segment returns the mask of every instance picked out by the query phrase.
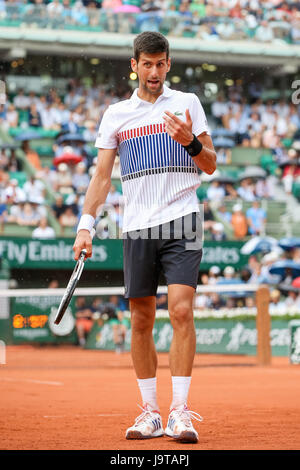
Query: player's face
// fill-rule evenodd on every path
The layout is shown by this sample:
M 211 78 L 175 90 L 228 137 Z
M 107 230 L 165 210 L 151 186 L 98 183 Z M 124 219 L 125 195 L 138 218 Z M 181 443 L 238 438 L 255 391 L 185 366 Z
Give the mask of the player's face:
M 166 78 L 167 73 L 170 69 L 170 57 L 168 60 L 165 52 L 162 53 L 150 54 L 142 53 L 141 52 L 138 63 L 135 59 L 131 59 L 131 63 L 132 69 L 138 75 L 139 81 L 139 88 L 142 94 L 153 96 L 155 97 L 161 95 L 163 88 L 163 84 Z

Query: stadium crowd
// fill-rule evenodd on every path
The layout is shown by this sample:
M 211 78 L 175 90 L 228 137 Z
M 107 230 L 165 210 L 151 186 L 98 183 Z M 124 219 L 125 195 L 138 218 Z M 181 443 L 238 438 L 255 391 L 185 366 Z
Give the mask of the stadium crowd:
M 42 129 L 56 132 L 55 142 L 52 149 L 53 160 L 51 165 L 45 165 L 41 156 L 32 148 L 30 139 L 21 140 L 21 147 L 28 161 L 35 170 L 35 174 L 21 185 L 16 176 L 23 168 L 14 148 L 0 147 L 0 228 L 3 232 L 4 223 L 11 223 L 32 228 L 32 238 L 53 238 L 57 235 L 49 222 L 49 211 L 61 227 L 60 235 L 64 235 L 66 229 L 71 229 L 74 234 L 80 216 L 87 186 L 95 168 L 96 158 L 92 149 L 103 114 L 110 104 L 128 97 L 130 93 L 127 89 L 108 90 L 101 86 L 84 87 L 79 80 L 71 81 L 66 96 L 59 96 L 55 89 L 41 96 L 19 90 L 15 96 L 10 96 L 0 111 L 0 128 L 6 131 L 20 130 L 24 133 Z M 238 86 L 232 86 L 213 103 L 209 114 L 214 142 L 218 144 L 218 134 L 233 142 L 229 147 L 222 142 L 216 146 L 219 164 L 230 163 L 231 146 L 252 147 L 265 147 L 271 150 L 275 162 L 279 168 L 285 161 L 297 171 L 292 175 L 283 168 L 282 177 L 283 186 L 289 193 L 293 181 L 299 179 L 299 140 L 300 124 L 299 107 L 282 99 L 262 101 L 260 87 L 249 87 L 247 100 Z M 224 228 L 226 223 L 232 226 L 234 240 L 244 240 L 248 237 L 265 234 L 266 212 L 262 203 L 265 199 L 273 200 L 276 196 L 277 176 L 270 174 L 265 178 L 244 178 L 231 183 L 211 180 L 203 202 L 204 210 L 204 226 L 206 239 L 221 241 L 227 238 Z M 230 265 L 222 272 L 218 266 L 213 266 L 207 275 L 201 276 L 202 285 L 222 282 L 231 278 L 239 282 L 259 283 L 276 281 L 268 272 L 269 265 L 280 258 L 278 251 L 258 256 L 250 256 L 248 265 L 238 273 Z M 123 203 L 121 191 L 113 184 L 98 221 L 98 235 L 103 238 L 121 236 Z M 216 310 L 241 306 L 253 308 L 252 296 L 230 296 L 206 293 L 196 296 L 195 308 L 200 309 L 212 308 Z M 292 290 L 283 292 L 276 288 L 271 291 L 273 311 L 284 312 L 293 304 L 299 307 L 299 294 Z M 300 263 L 300 250 L 296 249 L 283 256 Z M 55 199 L 50 208 L 47 198 L 47 190 L 50 186 L 55 195 Z M 120 174 L 118 158 L 113 171 L 113 178 L 119 180 Z M 265 134 L 269 131 L 274 132 L 274 139 L 267 140 Z M 235 203 L 229 211 L 225 203 L 231 200 Z M 247 210 L 243 210 L 243 201 L 251 204 Z M 284 146 L 284 139 L 290 139 L 289 146 Z M 70 156 L 76 159 L 69 162 L 65 155 Z M 71 133 L 74 138 L 64 140 Z M 217 209 L 217 218 L 212 206 Z M 161 302 L 160 309 L 167 302 Z
M 97 30 L 124 33 L 136 33 L 148 30 L 159 31 L 165 34 L 176 36 L 190 36 L 213 41 L 220 40 L 245 40 L 249 38 L 259 42 L 285 41 L 296 44 L 300 44 L 300 30 L 299 3 L 294 0 L 149 0 L 55 0 L 36 0 L 32 1 L 18 0 L 0 0 L 0 19 L 13 22 L 20 21 L 25 24 L 54 28 L 68 28 L 85 27 Z
M 131 92 L 127 89 L 107 89 L 97 84 L 88 89 L 77 79 L 69 83 L 67 94 L 60 96 L 54 88 L 46 94 L 39 96 L 33 91 L 26 93 L 21 89 L 0 108 L 0 126 L 7 132 L 22 128 L 23 132 L 41 129 L 56 132 L 56 138 L 52 150 L 54 157 L 51 165 L 43 165 L 43 159 L 31 146 L 31 140 L 21 140 L 21 147 L 35 171 L 35 177 L 20 187 L 14 173 L 23 169 L 14 149 L 0 148 L 0 183 L 1 197 L 0 230 L 4 221 L 36 227 L 35 236 L 55 236 L 45 220 L 47 213 L 45 193 L 47 185 L 56 193 L 56 199 L 51 209 L 60 226 L 62 235 L 66 227 L 75 230 L 82 208 L 85 191 L 95 168 L 96 156 L 92 149 L 103 114 L 110 104 L 129 97 Z M 219 179 L 217 171 L 209 181 L 209 185 L 204 201 L 205 228 L 207 237 L 217 241 L 226 239 L 223 220 L 231 225 L 234 239 L 242 239 L 247 236 L 265 234 L 266 214 L 259 201 L 275 199 L 275 187 L 281 177 L 285 191 L 290 194 L 294 182 L 300 179 L 299 157 L 300 153 L 300 107 L 283 99 L 262 101 L 262 87 L 250 83 L 246 98 L 240 86 L 229 87 L 226 93 L 220 93 L 212 104 L 209 116 L 219 164 L 231 164 L 231 147 L 238 146 L 255 148 L 262 147 L 270 150 L 276 171 L 258 179 L 246 177 L 230 183 Z M 103 238 L 118 234 L 122 228 L 122 195 L 114 185 L 101 215 L 99 230 Z M 117 158 L 112 177 L 120 179 L 119 162 Z M 223 203 L 229 200 L 237 202 L 229 213 Z M 210 205 L 217 202 L 218 221 L 210 209 Z M 251 203 L 252 207 L 243 212 L 242 205 L 243 201 Z M 77 136 L 77 140 L 63 140 L 65 134 Z M 285 139 L 290 141 L 287 147 L 284 143 Z M 207 180 L 207 175 L 202 175 L 203 181 Z

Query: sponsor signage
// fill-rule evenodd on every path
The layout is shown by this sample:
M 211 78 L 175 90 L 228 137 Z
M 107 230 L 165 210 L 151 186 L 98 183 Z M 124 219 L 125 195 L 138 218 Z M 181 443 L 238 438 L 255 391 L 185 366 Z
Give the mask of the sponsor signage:
M 209 319 L 195 319 L 196 337 L 196 352 L 203 353 L 236 354 L 256 355 L 257 334 L 255 318 L 240 320 L 207 318 Z M 279 356 L 288 356 L 290 344 L 290 335 L 288 322 L 282 319 L 272 319 L 271 338 L 272 355 Z M 95 323 L 88 338 L 86 345 L 86 349 L 97 349 L 114 350 L 112 326 L 106 323 L 102 326 Z M 169 351 L 173 333 L 172 327 L 168 319 L 160 319 L 155 322 L 153 333 L 155 344 L 158 351 L 165 352 Z M 127 330 L 125 342 L 126 350 L 130 350 L 131 330 Z
M 74 240 L 60 238 L 53 240 L 36 240 L 25 238 L 10 238 L 0 237 L 0 256 L 8 261 L 10 268 L 43 269 L 74 269 L 73 246 Z M 216 242 L 212 241 L 204 241 L 203 256 L 200 268 L 202 270 L 207 270 L 213 265 L 217 265 L 222 269 L 229 265 L 238 269 L 247 264 L 248 257 L 240 254 L 240 249 L 243 243 L 235 241 Z M 117 239 L 107 240 L 94 239 L 93 244 L 93 256 L 86 264 L 85 269 L 96 270 L 123 270 L 123 249 L 122 240 Z
M 72 299 L 63 319 L 59 325 L 55 325 L 54 322 L 61 297 L 55 297 L 34 296 L 30 297 L 18 297 L 11 300 L 11 315 L 10 313 L 12 343 L 16 344 L 37 342 L 35 343 L 57 343 L 61 342 L 68 343 L 76 343 L 77 338 L 75 328 L 75 320 L 72 312 L 74 309 L 74 298 Z

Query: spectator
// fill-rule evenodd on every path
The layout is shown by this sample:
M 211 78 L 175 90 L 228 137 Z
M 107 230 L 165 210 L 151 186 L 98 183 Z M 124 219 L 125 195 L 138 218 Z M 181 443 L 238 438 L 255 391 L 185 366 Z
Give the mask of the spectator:
M 60 17 L 63 13 L 63 6 L 60 2 L 59 0 L 52 0 L 47 6 L 47 12 L 50 18 L 54 18 L 56 19 Z
M 221 203 L 221 204 L 218 208 L 217 215 L 218 213 L 218 217 L 220 217 L 224 222 L 231 223 L 231 219 L 232 217 L 231 213 L 228 211 L 225 204 Z
M 50 280 L 48 286 L 49 289 L 59 288 L 59 283 L 57 279 L 55 278 L 51 279 Z
M 30 147 L 29 141 L 23 141 L 21 147 L 23 151 L 26 155 L 26 157 L 29 163 L 38 171 L 42 170 L 42 166 L 40 158 L 37 152 Z
M 238 194 L 235 188 L 234 188 L 232 183 L 226 183 L 225 186 L 225 196 L 226 200 L 235 199 L 239 198 L 238 197 Z
M 211 210 L 209 205 L 208 200 L 204 200 L 203 203 L 203 209 L 204 225 L 204 229 L 205 231 L 210 230 L 212 226 L 215 222 L 215 218 Z
M 43 198 L 33 197 L 29 197 L 28 200 L 32 206 L 33 210 L 38 213 L 40 218 L 45 217 L 47 217 L 47 209 L 43 203 L 45 202 L 41 199 Z
M 272 29 L 268 23 L 267 21 L 263 20 L 256 30 L 254 37 L 257 41 L 264 42 L 272 42 L 274 38 L 274 34 Z
M 31 104 L 29 111 L 29 126 L 34 127 L 41 127 L 42 125 L 41 117 L 39 112 L 37 109 L 36 104 Z
M 7 181 L 7 183 L 2 193 L 2 201 L 8 204 L 13 204 L 21 202 L 25 202 L 26 198 L 26 194 L 24 190 L 18 186 L 18 180 L 13 178 L 13 179 Z
M 217 125 L 222 126 L 222 118 L 226 113 L 227 115 L 228 106 L 225 102 L 225 98 L 224 97 L 222 93 L 218 94 L 217 98 L 213 103 L 211 107 L 211 111 L 214 118 L 215 118 Z
M 118 203 L 115 203 L 113 207 L 113 210 L 110 210 L 109 213 L 110 218 L 113 222 L 115 225 L 116 234 L 117 238 L 122 237 L 123 217 L 122 209 Z
M 233 212 L 231 220 L 231 224 L 233 229 L 234 237 L 237 239 L 242 239 L 247 235 L 248 231 L 248 224 L 246 216 L 243 212 L 242 210 L 242 206 L 239 204 L 235 204 L 233 207 Z
M 224 232 L 224 227 L 222 223 L 218 222 L 216 223 L 214 223 L 211 229 L 211 234 L 212 240 L 217 241 L 223 241 L 227 239 L 226 235 Z
M 240 278 L 243 282 L 248 283 L 251 277 L 251 272 L 249 268 L 245 267 L 240 271 Z
M 297 307 L 300 308 L 300 297 L 295 290 L 292 290 L 288 291 L 288 294 L 284 302 L 285 307 L 288 311 L 291 307 L 293 308 Z
M 72 185 L 77 193 L 80 194 L 85 194 L 88 186 L 89 184 L 90 179 L 87 173 L 86 172 L 86 167 L 85 163 L 81 162 L 76 165 L 75 172 L 72 177 Z
M 76 319 L 76 329 L 80 347 L 81 346 L 84 347 L 86 342 L 87 336 L 91 330 L 93 325 L 93 313 L 91 307 L 87 306 L 86 301 L 84 297 L 77 297 L 75 305 L 76 311 L 75 315 Z
M 89 21 L 89 19 L 85 8 L 81 1 L 77 1 L 73 4 L 72 9 L 71 16 L 75 24 L 82 25 L 87 25 Z
M 129 325 L 126 318 L 124 318 L 124 312 L 121 311 L 120 308 L 118 296 L 112 295 L 110 298 L 108 303 L 104 305 L 102 312 L 103 317 L 105 316 L 112 328 L 113 332 L 113 340 L 115 347 L 116 353 L 121 353 L 124 349 L 126 332 Z
M 15 150 L 11 148 L 10 155 L 7 162 L 6 171 L 11 172 L 18 172 L 22 171 L 23 167 L 23 165 L 20 159 L 16 157 Z
M 38 212 L 34 210 L 32 206 L 29 202 L 25 202 L 23 208 L 21 209 L 16 221 L 18 225 L 24 226 L 35 227 L 37 226 L 40 220 L 40 216 Z
M 44 181 L 44 183 L 48 184 L 54 191 L 58 190 L 57 186 L 57 182 L 58 178 L 57 175 L 57 171 L 56 171 L 48 166 L 44 166 L 40 170 L 36 172 L 36 177 L 40 180 Z
M 14 128 L 18 126 L 19 116 L 14 104 L 11 103 L 7 105 L 6 119 L 9 125 L 9 127 Z
M 25 95 L 24 90 L 25 89 L 19 89 L 16 96 L 14 97 L 13 101 L 13 105 L 14 105 L 16 109 L 23 110 L 24 110 L 28 109 L 30 105 L 30 101 L 29 97 Z
M 48 222 L 47 217 L 42 217 L 37 228 L 33 230 L 32 234 L 32 238 L 39 239 L 54 239 L 55 237 L 55 232 L 53 228 L 48 225 Z
M 209 295 L 205 293 L 200 293 L 202 294 L 196 294 L 194 302 L 194 308 L 196 309 L 203 310 L 210 307 L 210 299 Z
M 215 309 L 213 310 L 218 310 L 224 307 L 225 307 L 225 302 L 223 298 L 221 297 L 219 293 L 215 292 L 214 292 L 210 294 L 210 308 Z
M 270 305 L 269 303 L 270 312 L 273 314 L 278 314 L 282 313 L 285 309 L 285 307 L 284 302 L 280 301 L 281 295 L 279 290 L 277 289 L 273 289 L 270 294 Z
M 57 194 L 55 198 L 55 202 L 52 207 L 54 213 L 56 218 L 59 219 L 60 217 L 65 211 L 67 207 L 68 206 L 64 203 L 64 199 L 62 195 L 61 194 Z
M 208 276 L 208 284 L 216 284 L 220 278 L 220 274 L 221 272 L 219 267 L 217 266 L 213 266 L 209 269 Z
M 255 186 L 255 193 L 258 198 L 263 199 L 274 199 L 275 191 L 275 185 L 276 177 L 272 175 L 269 176 L 263 179 L 262 178 L 258 180 Z
M 64 229 L 67 228 L 74 228 L 77 223 L 78 223 L 78 219 L 74 214 L 72 210 L 72 208 L 67 206 L 64 212 L 60 215 L 59 220 L 59 222 L 61 226 L 62 233 L 64 233 Z
M 60 193 L 65 194 L 69 194 L 73 192 L 72 185 L 72 178 L 71 173 L 66 163 L 60 163 L 58 166 L 57 185 L 57 189 Z
M 247 210 L 246 215 L 249 227 L 249 231 L 251 235 L 261 235 L 265 233 L 266 218 L 266 214 L 265 210 L 260 207 L 260 205 L 259 201 L 255 201 L 252 203 L 252 207 Z
M 224 279 L 229 280 L 234 279 L 235 277 L 235 269 L 231 266 L 226 266 L 226 267 L 223 272 Z
M 88 120 L 84 122 L 85 131 L 84 129 L 83 134 L 83 138 L 84 138 L 86 142 L 93 142 L 96 140 L 98 131 L 96 122 L 92 120 Z
M 111 185 L 111 187 L 106 199 L 106 204 L 112 205 L 117 204 L 119 204 L 121 196 L 121 193 L 117 190 L 115 185 Z
M 6 204 L 2 203 L 0 203 L 0 233 L 3 233 L 4 229 L 4 225 L 6 221 L 7 223 L 8 217 L 8 213 Z
M 292 162 L 284 167 L 283 173 L 282 176 L 282 181 L 284 188 L 285 192 L 288 194 L 292 194 L 293 183 L 300 180 L 300 167 L 297 162 L 296 160 L 295 163 Z
M 256 200 L 255 191 L 255 187 L 253 183 L 250 178 L 246 178 L 242 180 L 241 180 L 239 188 L 237 190 L 238 195 L 243 199 L 243 200 L 252 202 Z
M 24 191 L 26 195 L 27 199 L 31 198 L 39 200 L 41 203 L 44 202 L 46 192 L 44 183 L 40 180 L 35 178 L 35 176 L 31 176 L 29 180 L 24 183 L 23 188 Z
M 80 194 L 73 193 L 73 194 L 68 195 L 65 201 L 66 205 L 71 208 L 74 214 L 74 215 L 78 216 L 82 209 L 84 200 L 84 195 Z
M 225 195 L 225 191 L 223 187 L 220 183 L 219 181 L 212 181 L 207 191 L 207 198 L 211 201 L 220 201 L 224 199 Z
M 162 309 L 166 310 L 168 309 L 168 305 L 167 296 L 166 294 L 157 294 L 156 297 L 156 309 Z

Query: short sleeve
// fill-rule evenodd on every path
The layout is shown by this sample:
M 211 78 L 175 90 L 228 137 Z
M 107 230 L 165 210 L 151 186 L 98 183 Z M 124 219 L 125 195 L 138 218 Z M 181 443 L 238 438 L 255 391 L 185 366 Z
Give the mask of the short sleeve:
M 99 148 L 110 149 L 114 149 L 118 147 L 117 131 L 115 127 L 116 120 L 110 106 L 105 112 L 102 118 L 99 128 L 95 144 L 95 147 Z
M 202 106 L 198 97 L 194 94 L 190 109 L 189 109 L 191 117 L 193 124 L 192 132 L 197 136 L 205 132 L 209 135 L 211 135 L 208 125 L 206 116 Z

